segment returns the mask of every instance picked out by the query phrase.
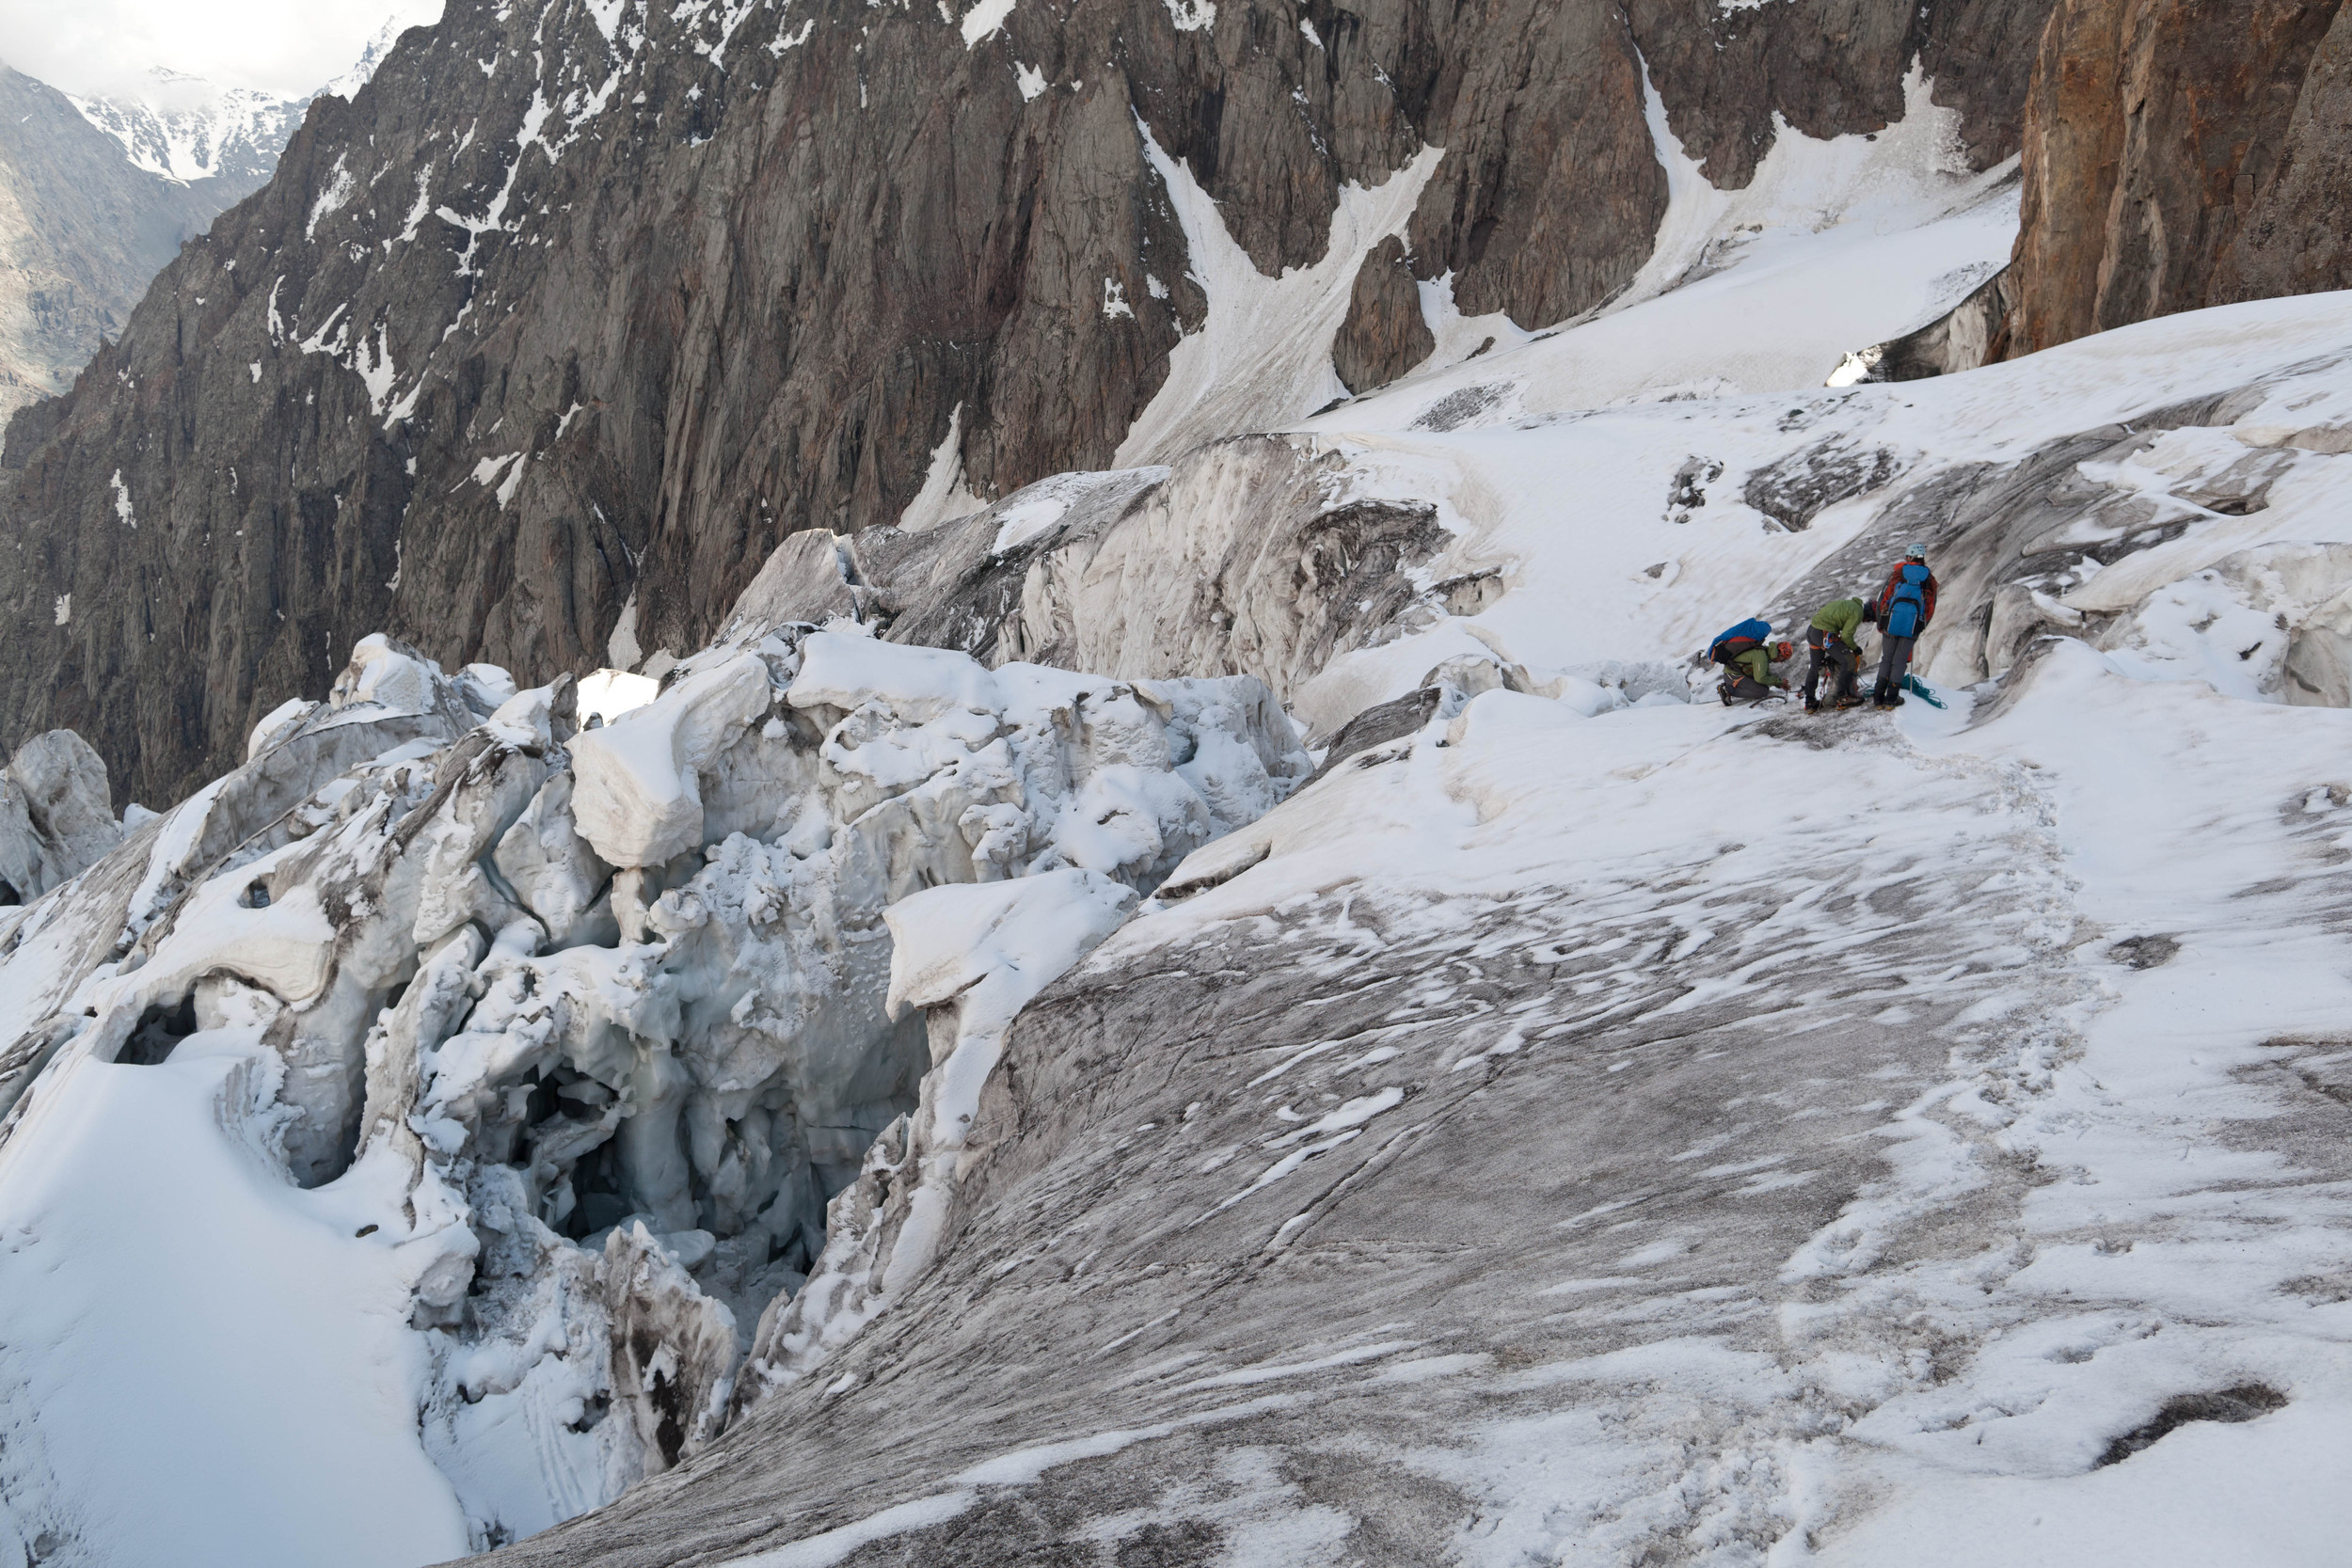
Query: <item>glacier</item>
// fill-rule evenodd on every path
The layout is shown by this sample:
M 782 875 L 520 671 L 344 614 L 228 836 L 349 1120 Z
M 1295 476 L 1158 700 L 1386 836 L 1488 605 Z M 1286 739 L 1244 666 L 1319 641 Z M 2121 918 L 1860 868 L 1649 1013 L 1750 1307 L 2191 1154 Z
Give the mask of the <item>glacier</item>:
M 331 696 L 264 719 L 245 764 L 160 818 L 106 825 L 0 919 L 0 1490 L 30 1561 L 421 1562 L 500 1546 L 510 1562 L 1716 1563 L 2335 1562 L 2352 1428 L 2352 1060 L 2342 867 L 2352 855 L 2352 294 L 2188 312 L 1932 381 L 1829 386 L 1845 357 L 1949 309 L 2008 252 L 2014 187 L 1950 176 L 1921 83 L 1914 135 L 1802 145 L 1738 201 L 1692 186 L 1655 276 L 1610 313 L 1504 341 L 1425 293 L 1439 356 L 1382 391 L 1266 424 L 897 527 L 787 539 L 713 646 L 580 691 L 363 641 Z M 1793 625 L 1916 542 L 1938 565 L 1945 599 L 1917 667 L 1946 706 L 1827 716 L 1717 705 L 1696 650 L 1748 613 Z
M 383 637 L 363 641 L 329 700 L 265 719 L 245 767 L 135 832 L 57 895 L 0 913 L 10 1020 L 0 1181 L 20 1276 L 0 1311 L 8 1381 L 39 1415 L 9 1494 L 52 1488 L 18 1516 L 96 1560 L 315 1560 L 321 1518 L 400 1517 L 363 1550 L 385 1563 L 459 1554 L 546 1527 L 695 1451 L 720 1430 L 745 1351 L 824 1327 L 802 1282 L 834 1275 L 826 1211 L 896 1135 L 952 1162 L 954 1119 L 987 1073 L 961 1046 L 926 1041 L 925 1008 L 993 998 L 994 1026 L 1094 942 L 1187 851 L 1271 807 L 1311 768 L 1285 719 L 1254 679 L 1127 683 L 876 642 L 858 629 L 750 628 L 677 669 L 658 697 L 580 730 L 573 681 L 519 692 L 502 672 L 472 665 L 453 676 Z M 133 1471 L 176 1473 L 136 1511 L 89 1510 L 124 1454 L 116 1397 L 167 1386 L 175 1397 L 144 1416 Z M 951 893 L 1010 888 L 997 957 L 939 956 L 933 927 L 961 934 Z M 304 1390 L 305 1420 L 258 1419 L 220 1444 L 210 1430 L 281 1379 Z M 892 994 L 893 954 L 913 945 L 952 973 Z M 171 1242 L 142 1244 L 152 1213 L 123 1187 L 175 1196 Z M 1076 922 L 1056 942 L 1023 935 L 1060 910 Z

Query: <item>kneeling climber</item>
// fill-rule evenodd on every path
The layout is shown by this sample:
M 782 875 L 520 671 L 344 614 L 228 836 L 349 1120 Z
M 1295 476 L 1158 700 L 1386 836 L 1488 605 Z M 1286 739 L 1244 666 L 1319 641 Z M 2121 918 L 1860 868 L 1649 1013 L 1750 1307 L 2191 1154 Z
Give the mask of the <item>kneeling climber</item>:
M 1788 642 L 1769 643 L 1771 626 L 1761 619 L 1748 619 L 1723 633 L 1709 645 L 1709 660 L 1726 669 L 1718 692 L 1726 706 L 1736 701 L 1760 701 L 1787 689 L 1785 679 L 1771 673 L 1772 662 L 1790 658 L 1794 650 Z
M 1923 548 L 1915 546 L 1908 548 L 1873 604 L 1881 632 L 1883 651 L 1872 700 L 1882 709 L 1902 705 L 1901 692 L 1915 641 L 1931 624 L 1936 602 L 1936 580 L 1925 562 Z
M 1876 608 L 1857 597 L 1831 601 L 1818 610 L 1807 627 L 1808 664 L 1804 686 L 1804 710 L 1817 713 L 1822 705 L 1820 684 L 1825 669 L 1834 672 L 1832 705 L 1842 709 L 1859 705 L 1858 682 L 1862 626 L 1876 623 Z

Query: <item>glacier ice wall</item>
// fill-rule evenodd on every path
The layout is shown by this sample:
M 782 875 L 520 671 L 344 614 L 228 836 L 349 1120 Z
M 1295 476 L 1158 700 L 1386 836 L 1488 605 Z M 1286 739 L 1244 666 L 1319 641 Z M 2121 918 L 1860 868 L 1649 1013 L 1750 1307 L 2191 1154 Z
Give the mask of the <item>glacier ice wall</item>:
M 257 726 L 248 759 L 49 897 L 0 914 L 0 1229 L 40 1207 L 26 1193 L 82 1163 L 136 1161 L 86 1112 L 133 1074 L 187 1085 L 182 1120 L 211 1118 L 269 1170 L 270 1196 L 350 1239 L 342 1309 L 384 1327 L 376 1357 L 406 1367 L 407 1420 L 453 1492 L 469 1548 L 499 1544 L 609 1499 L 637 1476 L 669 1467 L 722 1429 L 755 1325 L 822 1337 L 820 1304 L 784 1312 L 827 1246 L 829 1200 L 871 1248 L 855 1183 L 871 1147 L 949 1155 L 985 1050 L 962 1050 L 1100 939 L 1187 853 L 1272 807 L 1311 768 L 1280 709 L 1254 678 L 1119 682 L 793 626 L 740 637 L 681 664 L 644 707 L 580 729 L 572 680 L 525 691 L 483 665 L 453 675 L 383 637 L 362 641 L 326 704 L 288 707 Z M 1047 934 L 974 949 L 955 976 L 893 995 L 893 947 L 962 943 L 956 883 Z M 59 1536 L 100 1545 L 105 1528 L 73 1511 L 104 1489 L 59 1434 L 31 1492 L 61 1509 Z M 246 1506 L 297 1481 L 314 1493 L 364 1482 L 310 1455 L 246 1482 Z M 227 1279 L 144 1278 L 127 1264 L 123 1291 L 242 1289 Z M 95 1247 L 111 1231 L 87 1225 L 55 1244 Z M 337 1294 L 334 1267 L 289 1286 Z

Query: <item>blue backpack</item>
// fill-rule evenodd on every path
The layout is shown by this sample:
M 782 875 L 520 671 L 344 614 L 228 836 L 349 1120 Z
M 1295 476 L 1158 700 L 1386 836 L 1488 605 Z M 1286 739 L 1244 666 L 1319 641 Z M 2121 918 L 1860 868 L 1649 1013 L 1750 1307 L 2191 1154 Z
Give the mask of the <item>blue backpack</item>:
M 1917 634 L 1925 610 L 1924 588 L 1931 575 L 1925 564 L 1911 562 L 1899 567 L 1899 580 L 1890 594 L 1886 610 L 1884 630 L 1888 637 L 1913 637 Z
M 1763 643 L 1771 635 L 1771 624 L 1759 618 L 1750 618 L 1721 633 L 1709 646 L 1708 655 L 1711 663 L 1727 665 L 1733 657 Z

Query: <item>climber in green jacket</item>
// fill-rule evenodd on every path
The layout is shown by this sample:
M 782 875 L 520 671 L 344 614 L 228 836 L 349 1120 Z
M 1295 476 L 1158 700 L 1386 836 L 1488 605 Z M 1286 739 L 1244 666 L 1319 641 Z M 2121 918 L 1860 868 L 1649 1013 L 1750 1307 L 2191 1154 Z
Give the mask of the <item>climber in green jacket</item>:
M 1794 651 L 1788 642 L 1761 643 L 1731 655 L 1726 660 L 1725 679 L 1718 690 L 1726 705 L 1735 701 L 1757 701 L 1771 696 L 1773 691 L 1787 689 L 1788 681 L 1772 672 L 1772 661 L 1791 658 Z
M 1875 608 L 1858 597 L 1832 601 L 1819 609 L 1807 627 L 1808 665 L 1804 687 L 1805 711 L 1819 712 L 1822 705 L 1819 688 L 1825 668 L 1835 671 L 1832 705 L 1840 708 L 1859 705 L 1857 679 L 1860 656 L 1861 626 L 1877 623 Z

